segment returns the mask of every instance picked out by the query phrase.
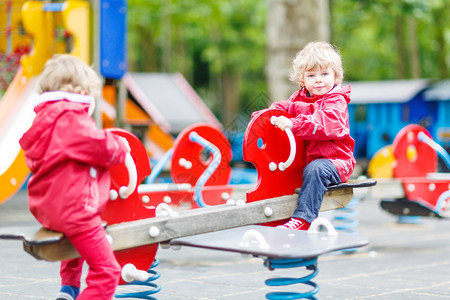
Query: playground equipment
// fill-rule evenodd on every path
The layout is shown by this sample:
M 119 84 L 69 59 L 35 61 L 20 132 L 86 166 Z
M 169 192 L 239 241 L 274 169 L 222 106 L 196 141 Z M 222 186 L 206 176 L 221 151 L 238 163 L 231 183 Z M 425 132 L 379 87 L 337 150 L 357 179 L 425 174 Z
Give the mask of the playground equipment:
M 26 166 L 23 153 L 19 146 L 18 141 L 22 135 L 30 126 L 34 116 L 33 107 L 34 100 L 37 96 L 36 89 L 39 75 L 47 59 L 51 57 L 55 50 L 61 48 L 59 41 L 55 41 L 53 29 L 62 26 L 72 38 L 73 44 L 70 53 L 79 57 L 89 64 L 89 3 L 85 1 L 69 1 L 62 3 L 45 3 L 41 1 L 28 1 L 23 4 L 20 19 L 17 11 L 18 3 L 22 5 L 23 1 L 9 1 L 15 9 L 11 16 L 13 25 L 21 20 L 28 39 L 13 39 L 12 45 L 18 47 L 27 40 L 31 38 L 33 42 L 33 48 L 31 52 L 21 57 L 21 64 L 12 82 L 0 102 L 0 152 L 2 156 L 0 163 L 0 183 L 2 187 L 0 194 L 0 204 L 11 196 L 22 186 L 29 174 L 29 170 Z
M 230 198 L 234 187 L 230 185 L 231 169 L 229 164 L 231 160 L 231 148 L 224 134 L 216 128 L 208 124 L 195 124 L 187 128 L 180 133 L 175 141 L 174 145 L 154 167 L 152 172 L 147 179 L 147 184 L 140 185 L 138 189 L 140 194 L 148 200 L 148 205 L 157 207 L 161 202 L 179 208 L 195 208 L 221 204 L 225 204 Z M 155 184 L 155 180 L 163 169 L 170 162 L 171 183 Z
M 150 116 L 154 123 L 160 127 L 164 131 L 176 136 L 187 127 L 197 123 L 206 123 L 222 130 L 222 125 L 183 76 L 179 73 L 170 74 L 166 73 L 138 73 L 130 72 L 124 75 L 124 83 L 132 99 Z
M 268 270 L 305 267 L 310 273 L 305 276 L 297 278 L 270 278 L 265 281 L 265 285 L 282 287 L 297 285 L 300 292 L 286 291 L 273 292 L 266 294 L 266 299 L 317 299 L 313 297 L 319 292 L 319 285 L 313 280 L 318 273 L 318 257 L 326 253 L 355 247 L 361 247 L 367 245 L 367 239 L 350 235 L 338 234 L 328 220 L 323 218 L 318 218 L 311 225 L 310 231 L 294 231 L 262 226 L 248 226 L 172 240 L 170 244 L 174 245 L 196 247 L 214 250 L 227 251 L 247 254 L 264 259 L 264 265 Z M 328 232 L 318 232 L 319 225 L 327 228 Z M 304 284 L 309 290 L 304 291 Z
M 19 67 L 20 63 L 20 57 L 30 51 L 30 36 L 28 36 L 22 31 L 21 10 L 22 6 L 25 0 L 7 0 L 5 1 L 0 1 L 0 96 L 4 93 L 11 82 Z
M 137 104 L 129 98 L 126 101 L 123 109 L 124 113 L 124 122 L 130 126 L 133 132 L 136 133 L 143 142 L 152 161 L 158 161 L 163 155 L 163 154 L 173 147 L 174 141 L 174 137 L 155 123 L 151 115 L 144 110 Z M 102 109 L 102 123 L 104 128 L 111 128 L 115 127 L 116 120 L 118 119 L 116 106 L 116 102 L 119 96 L 117 94 L 117 88 L 112 85 L 103 85 L 103 99 L 106 101 L 102 101 L 101 105 Z
M 450 194 L 450 177 L 448 173 L 437 173 L 438 157 L 450 167 L 450 158 L 447 152 L 431 138 L 431 134 L 424 128 L 415 124 L 405 126 L 397 135 L 391 148 L 384 148 L 373 158 L 369 166 L 369 175 L 376 177 L 378 166 L 384 171 L 378 172 L 386 179 L 392 173 L 392 179 L 378 180 L 380 184 L 373 196 L 381 199 L 381 207 L 388 212 L 398 216 L 416 216 L 446 218 L 450 216 L 449 206 Z M 380 188 L 385 186 L 391 194 L 384 193 Z
M 23 34 L 20 29 L 21 23 L 21 10 L 23 3 L 24 5 L 25 0 L 8 0 L 0 2 L 0 32 L 4 33 L 0 35 L 0 52 L 6 54 L 15 53 L 19 53 L 23 54 L 29 52 L 30 37 Z
M 450 80 L 435 81 L 426 79 L 409 79 L 407 80 L 395 80 L 356 82 L 348 82 L 352 87 L 352 100 L 349 105 L 349 119 L 352 137 L 358 142 L 355 146 L 354 153 L 357 158 L 371 158 L 382 147 L 392 144 L 395 137 L 402 128 L 409 124 L 418 124 L 424 126 L 441 146 L 449 146 L 449 131 L 450 125 L 448 116 L 450 111 Z
M 290 217 L 297 204 L 298 178 L 290 175 L 302 172 L 303 156 L 298 153 L 304 151 L 300 140 L 276 128 L 271 124 L 270 119 L 282 115 L 282 111 L 268 111 L 253 119 L 247 129 L 244 142 L 244 156 L 256 164 L 258 171 L 258 182 L 253 190 L 248 191 L 246 201 L 208 206 L 202 208 L 178 211 L 164 202 L 156 206 L 151 204 L 136 185 L 151 173 L 145 149 L 140 141 L 133 135 L 123 130 L 114 130 L 113 132 L 127 138 L 132 149 L 131 153 L 132 161 L 128 160 L 127 166 L 121 165 L 111 169 L 112 181 L 110 200 L 101 217 L 108 223 L 107 231 L 117 258 L 122 268 L 121 283 L 131 282 L 147 285 L 152 288 L 148 293 L 157 292 L 160 287 L 153 283 L 158 276 L 151 267 L 156 265 L 155 258 L 159 243 L 174 245 L 183 245 L 246 253 L 267 258 L 266 265 L 270 268 L 276 268 L 281 265 L 317 268 L 315 258 L 324 253 L 341 249 L 361 247 L 369 243 L 366 239 L 358 236 L 341 233 L 337 234 L 330 223 L 320 223 L 328 228 L 328 233 L 317 232 L 318 226 L 313 224 L 309 232 L 298 232 L 265 226 L 247 226 L 257 224 L 270 224 Z M 72 245 L 60 234 L 41 228 L 5 228 L 0 231 L 0 238 L 22 239 L 26 251 L 36 258 L 51 261 L 67 259 L 79 256 Z M 375 184 L 374 179 L 361 182 L 350 182 L 331 187 L 327 193 L 322 204 L 321 211 L 343 207 L 349 203 L 353 195 L 353 188 L 371 186 Z M 196 143 L 198 147 L 188 146 L 195 157 L 201 154 L 209 145 L 196 136 L 216 134 L 208 127 L 189 128 L 179 143 Z M 214 154 L 209 153 L 204 163 L 207 169 L 214 164 Z M 186 166 L 187 156 L 179 157 L 174 162 L 185 161 L 179 167 Z M 174 173 L 185 177 L 187 170 L 180 173 L 175 168 Z M 127 294 L 122 296 L 138 298 L 136 294 Z M 313 276 L 303 279 L 308 285 Z M 271 164 L 276 161 L 276 168 Z M 205 195 L 204 203 L 208 202 Z M 219 184 L 221 179 L 217 178 Z

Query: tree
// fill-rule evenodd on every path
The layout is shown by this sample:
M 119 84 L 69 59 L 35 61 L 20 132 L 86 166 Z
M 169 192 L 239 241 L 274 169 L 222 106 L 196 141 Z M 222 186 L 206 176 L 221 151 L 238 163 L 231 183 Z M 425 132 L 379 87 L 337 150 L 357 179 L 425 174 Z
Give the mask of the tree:
M 257 89 L 265 89 L 264 76 L 256 75 L 261 71 L 265 61 L 265 50 L 266 41 L 264 33 L 266 5 L 264 1 L 244 0 L 236 1 L 218 0 L 213 2 L 205 0 L 179 0 L 163 1 L 129 0 L 130 57 L 130 69 L 137 71 L 180 72 L 191 82 L 202 97 L 221 119 L 224 124 L 228 124 L 239 113 L 240 105 L 248 101 L 258 93 Z
M 328 0 L 305 0 L 301 1 L 285 0 L 269 0 L 267 24 L 268 48 L 267 66 L 266 70 L 271 100 L 278 100 L 287 99 L 295 89 L 299 89 L 289 79 L 292 67 L 292 61 L 296 53 L 309 42 L 319 40 L 328 42 L 330 38 L 329 13 Z
M 408 78 L 444 78 L 448 76 L 447 72 L 449 61 L 448 57 L 449 41 L 444 38 L 450 32 L 450 4 L 445 0 L 431 0 L 427 1 L 415 0 L 401 0 L 397 1 L 383 0 L 372 1 L 366 0 L 331 0 L 332 26 L 332 42 L 339 46 L 343 57 L 347 80 L 372 80 Z

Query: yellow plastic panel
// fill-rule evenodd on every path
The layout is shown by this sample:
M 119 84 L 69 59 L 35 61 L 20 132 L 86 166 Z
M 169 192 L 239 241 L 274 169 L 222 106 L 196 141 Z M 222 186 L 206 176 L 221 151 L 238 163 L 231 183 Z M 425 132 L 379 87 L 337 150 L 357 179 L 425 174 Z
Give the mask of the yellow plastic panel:
M 63 21 L 67 31 L 73 36 L 74 42 L 73 48 L 70 54 L 76 56 L 88 64 L 90 64 L 90 40 L 89 36 L 90 28 L 89 16 L 90 10 L 89 2 L 85 1 L 66 1 L 66 8 L 62 11 Z
M 20 150 L 16 158 L 9 168 L 2 174 L 0 176 L 0 186 L 2 187 L 0 190 L 0 204 L 7 200 L 17 192 L 22 186 L 28 177 L 30 172 L 28 168 L 25 163 L 25 155 L 23 151 L 24 150 Z
M 20 27 L 22 18 L 21 13 L 21 9 L 22 5 L 27 1 L 24 0 L 12 0 L 10 6 L 10 11 L 9 13 L 11 22 L 10 24 L 11 28 L 11 32 L 12 52 L 16 53 L 18 52 L 23 53 L 22 49 L 28 48 L 31 41 L 29 37 L 20 33 L 19 27 Z M 7 22 L 8 20 L 7 1 L 0 1 L 0 25 L 1 31 L 5 32 L 8 25 Z M 0 52 L 7 53 L 7 35 L 3 33 L 0 36 Z
M 24 75 L 28 78 L 34 75 L 40 74 L 46 61 L 51 57 L 53 53 L 52 49 L 53 41 L 53 15 L 43 11 L 44 2 L 40 1 L 27 1 L 22 8 L 22 12 L 23 24 L 26 32 L 33 37 L 33 48 L 30 54 L 22 56 L 21 62 L 24 69 Z
M 391 144 L 382 148 L 376 152 L 372 158 L 369 163 L 368 170 L 368 175 L 372 178 L 393 178 L 393 163 L 395 162 L 395 158 L 393 154 L 392 148 Z

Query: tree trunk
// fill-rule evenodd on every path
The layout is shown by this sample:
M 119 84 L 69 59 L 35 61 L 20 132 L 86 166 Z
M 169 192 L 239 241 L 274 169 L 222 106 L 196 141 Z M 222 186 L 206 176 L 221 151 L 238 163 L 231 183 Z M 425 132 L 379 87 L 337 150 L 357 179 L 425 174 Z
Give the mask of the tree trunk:
M 277 101 L 287 99 L 298 87 L 288 79 L 292 68 L 292 61 L 295 57 L 296 53 L 304 47 L 309 41 L 329 41 L 330 37 L 330 27 L 329 0 L 268 0 L 267 34 L 268 38 L 268 58 L 266 70 L 271 101 Z
M 436 37 L 438 44 L 437 59 L 439 71 L 440 72 L 439 77 L 442 78 L 448 78 L 448 70 L 446 60 L 447 52 L 446 54 L 445 39 L 445 15 L 444 15 L 447 10 L 443 9 L 447 7 L 447 5 L 444 1 L 444 7 L 440 9 L 435 10 L 433 15 L 435 20 L 436 26 Z
M 161 26 L 163 34 L 162 49 L 162 67 L 161 65 L 162 72 L 170 72 L 171 68 L 172 43 L 172 34 L 171 1 L 169 0 L 162 0 L 162 22 Z
M 140 41 L 139 48 L 132 51 L 138 56 L 135 60 L 130 59 L 129 71 L 136 72 L 155 72 L 159 71 L 156 61 L 155 57 L 157 52 L 155 47 L 155 43 L 151 31 L 143 27 L 139 26 L 136 30 L 141 38 Z
M 407 24 L 408 34 L 409 49 L 410 59 L 410 70 L 412 78 L 420 78 L 421 76 L 420 54 L 419 53 L 419 44 L 417 36 L 417 22 L 415 18 L 411 16 L 407 18 L 408 26 Z
M 400 79 L 404 79 L 407 77 L 406 74 L 406 59 L 405 55 L 406 51 L 405 50 L 406 48 L 404 42 L 405 41 L 404 34 L 404 20 L 402 16 L 397 16 L 395 22 L 395 39 L 397 54 L 397 77 Z
M 229 127 L 236 117 L 238 115 L 240 103 L 239 98 L 239 94 L 240 90 L 239 85 L 241 80 L 241 76 L 236 72 L 231 72 L 224 70 L 220 77 L 221 77 L 221 83 L 223 102 L 223 108 L 222 123 L 225 128 Z

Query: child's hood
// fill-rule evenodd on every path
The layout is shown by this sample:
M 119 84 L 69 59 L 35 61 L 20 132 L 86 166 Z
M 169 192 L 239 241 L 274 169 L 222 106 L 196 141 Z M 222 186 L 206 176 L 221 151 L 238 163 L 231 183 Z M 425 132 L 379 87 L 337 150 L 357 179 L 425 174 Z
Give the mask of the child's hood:
M 338 94 L 343 96 L 347 103 L 348 104 L 351 100 L 351 87 L 350 85 L 343 87 L 339 85 L 335 87 L 328 93 L 331 94 Z
M 52 92 L 48 93 L 43 93 L 37 100 L 34 110 L 36 113 L 32 126 L 22 137 L 19 142 L 21 146 L 26 152 L 27 159 L 36 160 L 43 158 L 47 150 L 56 121 L 66 112 L 71 111 L 81 113 L 87 113 L 91 102 L 93 99 L 92 97 L 83 95 L 63 92 Z
M 317 95 L 310 96 L 306 95 L 308 94 L 307 89 L 303 88 L 300 90 L 300 93 L 303 97 L 304 101 L 309 103 L 313 103 L 319 100 L 324 99 L 324 100 L 329 98 L 336 97 L 336 95 L 340 95 L 346 100 L 347 104 L 351 101 L 350 94 L 351 96 L 351 86 L 349 85 L 344 87 L 340 85 L 337 85 L 327 93 L 325 95 L 315 96 Z

